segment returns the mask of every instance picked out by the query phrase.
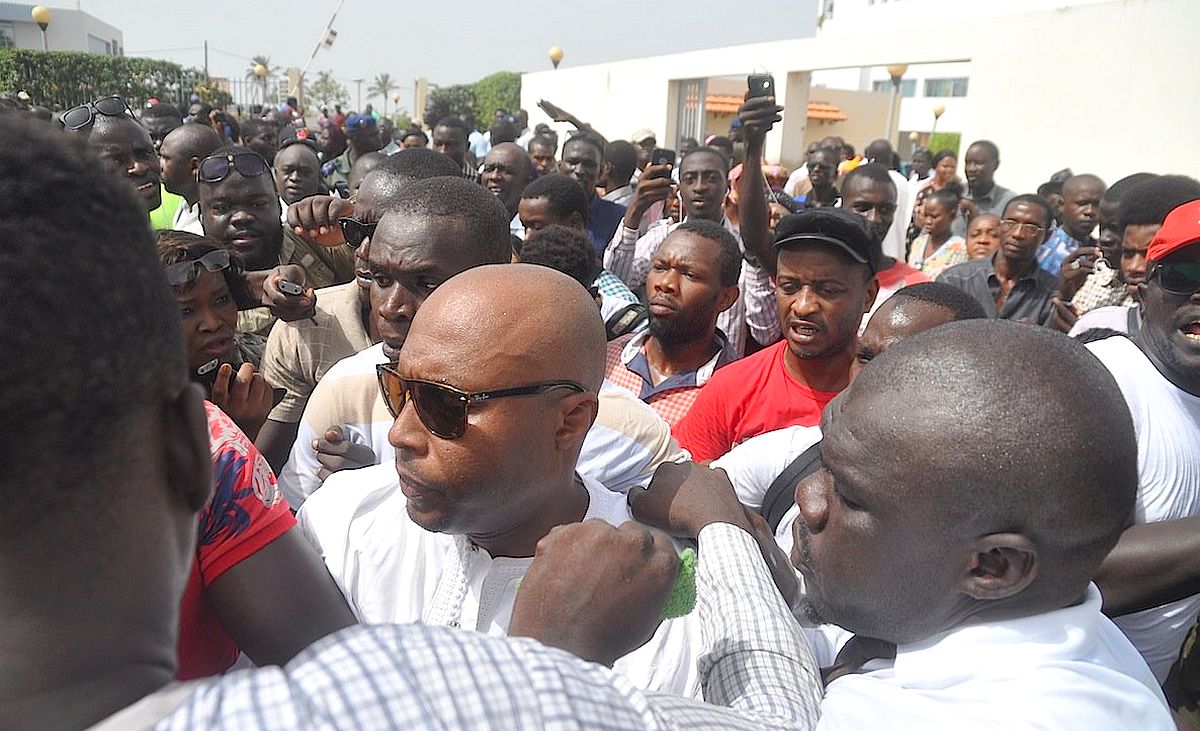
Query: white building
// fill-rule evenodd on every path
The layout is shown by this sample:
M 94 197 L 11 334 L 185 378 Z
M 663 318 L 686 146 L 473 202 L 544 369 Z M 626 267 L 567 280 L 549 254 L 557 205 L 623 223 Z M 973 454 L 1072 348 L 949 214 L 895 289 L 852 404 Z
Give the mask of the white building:
M 1004 0 L 1000 2 L 977 0 L 820 0 L 818 7 L 818 35 L 847 40 L 857 36 L 894 31 L 908 34 L 915 43 L 938 45 L 942 39 L 922 31 L 946 20 L 975 28 L 969 33 L 986 35 L 993 21 L 1001 17 L 1026 15 L 1032 12 L 1058 10 L 1073 6 L 1095 4 L 1106 0 Z M 911 148 L 909 133 L 916 132 L 924 145 L 935 123 L 934 108 L 941 107 L 944 111 L 936 123 L 937 132 L 962 132 L 967 123 L 969 106 L 971 62 L 956 62 L 910 66 L 900 84 L 901 102 L 897 124 L 899 148 L 906 158 Z M 885 67 L 816 71 L 811 79 L 814 87 L 889 93 L 894 87 Z
M 49 50 L 87 52 L 102 55 L 124 55 L 123 35 L 120 30 L 83 11 L 51 6 L 52 17 L 46 31 L 46 41 Z M 43 46 L 42 31 L 32 18 L 31 12 L 35 5 L 0 2 L 0 48 L 12 47 L 25 49 L 42 50 Z
M 948 107 L 938 127 L 962 132 L 963 144 L 986 137 L 1000 145 L 1002 163 L 996 179 L 1006 187 L 1032 191 L 1053 172 L 1069 165 L 1077 172 L 1093 172 L 1110 181 L 1140 170 L 1200 174 L 1200 137 L 1192 131 L 1200 110 L 1192 48 L 1200 21 L 1200 0 L 1105 0 L 1049 3 L 1030 0 L 896 0 L 886 9 L 858 0 L 862 16 L 893 12 L 895 23 L 885 19 L 870 29 L 854 18 L 854 1 L 840 0 L 816 37 L 689 52 L 524 74 L 521 105 L 531 113 L 531 123 L 549 121 L 535 104 L 546 98 L 613 137 L 626 137 L 638 128 L 653 128 L 661 145 L 672 147 L 710 118 L 700 105 L 710 84 L 744 84 L 745 75 L 760 67 L 772 71 L 777 81 L 777 98 L 785 107 L 784 120 L 768 138 L 767 157 L 793 167 L 802 159 L 806 139 L 847 124 L 859 124 L 847 138 L 860 149 L 873 138 L 887 136 L 889 94 L 816 88 L 822 73 L 850 69 L 853 89 L 887 77 L 886 65 L 908 63 L 911 79 L 967 78 L 965 97 L 936 97 Z M 836 93 L 876 100 L 842 122 L 822 122 L 808 106 Z M 903 109 L 890 137 L 897 144 L 901 130 L 928 130 L 933 113 L 921 110 L 923 85 L 919 83 L 909 120 Z M 942 76 L 945 69 L 964 69 L 955 76 Z

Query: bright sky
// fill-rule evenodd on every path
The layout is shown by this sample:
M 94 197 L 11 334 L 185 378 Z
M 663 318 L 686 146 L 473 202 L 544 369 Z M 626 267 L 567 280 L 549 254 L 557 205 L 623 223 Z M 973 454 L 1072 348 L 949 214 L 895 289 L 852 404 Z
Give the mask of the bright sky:
M 411 107 L 413 79 L 424 75 L 434 84 L 470 83 L 497 70 L 526 71 L 550 68 L 546 50 L 557 44 L 566 51 L 562 67 L 672 52 L 812 35 L 816 0 L 556 0 L 530 4 L 461 0 L 457 3 L 374 0 L 345 0 L 333 27 L 339 32 L 332 50 L 320 50 L 309 72 L 329 70 L 355 95 L 350 79 L 391 73 Z M 206 2 L 171 0 L 79 0 L 81 9 L 122 30 L 128 55 L 153 57 L 202 68 L 202 43 L 208 40 L 210 75 L 243 79 L 251 56 L 268 55 L 273 65 L 304 67 L 338 0 L 210 0 Z M 72 0 L 50 0 L 48 6 L 74 7 Z M 498 11 L 502 19 L 489 20 Z

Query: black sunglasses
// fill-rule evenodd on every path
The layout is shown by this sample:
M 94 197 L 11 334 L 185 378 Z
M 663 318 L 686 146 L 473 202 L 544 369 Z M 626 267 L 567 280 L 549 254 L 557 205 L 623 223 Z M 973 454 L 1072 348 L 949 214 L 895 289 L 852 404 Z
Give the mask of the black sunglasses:
M 1186 297 L 1200 292 L 1200 263 L 1185 262 L 1177 263 L 1164 263 L 1156 265 L 1149 275 L 1148 279 L 1158 278 L 1163 291 L 1173 295 Z
M 343 217 L 338 219 L 338 222 L 346 242 L 351 248 L 358 248 L 366 239 L 374 237 L 375 232 L 378 222 L 364 223 L 350 217 Z
M 60 119 L 64 129 L 75 131 L 86 127 L 94 121 L 97 114 L 116 117 L 127 115 L 133 119 L 133 113 L 127 102 L 121 96 L 114 96 L 104 97 L 85 104 L 74 107 L 63 113 Z
M 217 272 L 227 269 L 230 264 L 230 256 L 228 250 L 216 249 L 205 254 L 198 259 L 180 262 L 166 266 L 165 271 L 169 285 L 176 287 L 184 285 L 194 280 L 198 277 L 201 268 L 210 272 Z
M 227 153 L 223 155 L 214 155 L 207 157 L 201 162 L 197 172 L 198 181 L 205 183 L 217 183 L 227 178 L 231 171 L 235 171 L 244 177 L 256 177 L 264 174 L 270 170 L 269 165 L 262 156 L 255 152 L 248 151 L 233 153 Z
M 483 392 L 469 393 L 443 384 L 403 378 L 396 370 L 396 364 L 378 364 L 377 374 L 383 400 L 393 418 L 398 417 L 408 400 L 412 401 L 422 424 L 434 435 L 449 440 L 461 437 L 466 429 L 468 412 L 470 405 L 500 398 L 542 394 L 556 389 L 565 388 L 579 394 L 587 390 L 581 385 L 571 381 L 557 381 Z

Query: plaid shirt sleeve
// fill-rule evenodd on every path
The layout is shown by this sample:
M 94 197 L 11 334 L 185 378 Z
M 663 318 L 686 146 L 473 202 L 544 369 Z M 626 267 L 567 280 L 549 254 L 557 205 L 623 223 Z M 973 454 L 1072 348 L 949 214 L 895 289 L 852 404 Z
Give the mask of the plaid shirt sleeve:
M 745 306 L 745 322 L 749 329 L 751 335 L 759 344 L 764 346 L 776 342 L 782 334 L 775 297 L 775 289 L 765 268 L 743 260 L 740 281 L 742 290 L 740 296 Z
M 654 256 L 668 234 L 673 230 L 673 226 L 662 222 L 653 226 L 638 239 L 637 232 L 622 225 L 618 230 L 619 240 L 614 235 L 614 240 L 605 253 L 605 267 L 622 279 L 632 290 L 644 285 Z
M 397 729 L 585 729 L 791 729 L 810 731 L 816 726 L 821 690 L 818 671 L 799 630 L 770 579 L 753 539 L 738 528 L 716 523 L 700 533 L 701 556 L 697 576 L 701 617 L 707 653 L 701 660 L 708 703 L 682 697 L 641 692 L 613 671 L 526 639 L 512 640 L 422 624 L 350 627 L 318 642 L 285 666 L 232 673 L 202 685 L 154 728 L 164 730 L 201 728 L 278 729 L 313 728 Z

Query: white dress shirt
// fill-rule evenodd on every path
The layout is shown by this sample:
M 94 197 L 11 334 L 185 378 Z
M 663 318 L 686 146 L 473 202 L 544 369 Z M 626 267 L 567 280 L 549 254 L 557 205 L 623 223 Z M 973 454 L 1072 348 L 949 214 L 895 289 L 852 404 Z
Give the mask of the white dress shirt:
M 311 496 L 297 516 L 301 530 L 320 554 L 359 620 L 370 624 L 415 622 L 461 627 L 497 636 L 506 635 L 518 587 L 533 558 L 492 557 L 462 536 L 426 531 L 410 519 L 394 466 L 391 462 L 358 470 L 342 471 L 330 477 L 323 489 Z M 696 660 L 700 653 L 698 624 L 692 615 L 663 622 L 650 642 L 617 661 L 614 669 L 628 676 L 638 688 L 689 695 L 699 695 Z M 590 500 L 584 520 L 599 519 L 616 526 L 632 520 L 625 497 L 586 477 L 581 478 Z

